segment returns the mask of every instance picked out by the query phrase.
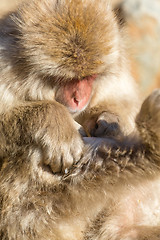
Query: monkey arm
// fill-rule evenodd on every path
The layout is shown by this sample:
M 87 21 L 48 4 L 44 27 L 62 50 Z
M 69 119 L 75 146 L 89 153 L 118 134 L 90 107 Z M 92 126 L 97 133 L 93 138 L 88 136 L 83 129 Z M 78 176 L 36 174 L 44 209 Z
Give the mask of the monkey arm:
M 72 164 L 75 159 L 79 160 L 83 146 L 83 142 L 80 135 L 77 130 L 73 120 L 70 115 L 66 108 L 57 102 L 43 101 L 36 102 L 30 102 L 22 104 L 14 108 L 1 116 L 0 127 L 1 138 L 0 153 L 1 158 L 12 156 L 26 151 L 26 148 L 36 148 L 41 149 L 44 160 L 47 164 L 52 165 L 53 171 L 61 171 L 61 168 L 64 168 L 63 170 Z M 61 159 L 63 163 L 63 167 L 62 166 Z

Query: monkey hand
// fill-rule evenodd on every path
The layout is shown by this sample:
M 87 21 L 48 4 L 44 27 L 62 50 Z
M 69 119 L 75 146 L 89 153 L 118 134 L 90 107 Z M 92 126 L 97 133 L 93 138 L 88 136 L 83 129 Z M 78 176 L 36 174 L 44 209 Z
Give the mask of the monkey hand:
M 117 137 L 121 135 L 121 132 L 119 120 L 118 116 L 112 113 L 108 112 L 102 112 L 98 117 L 98 118 L 93 129 L 91 131 L 91 135 L 95 137 Z
M 44 129 L 43 128 L 39 137 L 43 150 L 43 154 L 44 154 L 43 158 L 44 164 L 49 165 L 51 169 L 54 173 L 66 172 L 68 168 L 72 166 L 73 163 L 77 162 L 81 158 L 83 150 L 84 144 L 81 136 L 79 132 L 81 132 L 81 126 L 76 123 L 68 112 L 65 107 L 61 105 L 56 103 L 56 113 L 52 112 L 53 110 L 50 109 L 50 113 L 48 113 L 48 117 L 45 119 L 47 120 Z
M 63 172 L 68 168 L 75 162 L 79 160 L 83 151 L 84 144 L 81 136 L 79 132 L 79 126 L 75 122 L 71 116 L 66 108 L 57 102 L 43 101 L 27 102 L 17 106 L 3 115 L 3 119 L 1 118 L 0 124 L 1 134 L 3 138 L 0 150 L 0 157 L 7 157 L 11 155 L 15 155 L 19 152 L 23 154 L 26 154 L 27 149 L 37 149 L 40 153 L 42 164 L 48 165 L 54 173 Z

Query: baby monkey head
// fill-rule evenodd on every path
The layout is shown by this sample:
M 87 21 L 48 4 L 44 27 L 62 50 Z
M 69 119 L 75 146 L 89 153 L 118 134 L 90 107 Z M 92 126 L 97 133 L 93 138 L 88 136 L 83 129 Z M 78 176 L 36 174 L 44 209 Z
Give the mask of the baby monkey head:
M 56 100 L 60 101 L 68 107 L 72 111 L 80 111 L 84 109 L 89 102 L 92 95 L 92 87 L 99 76 L 108 70 L 118 57 L 117 56 L 118 43 L 117 30 L 115 18 L 108 4 L 103 0 L 31 0 L 28 2 L 23 4 L 19 11 L 16 21 L 17 23 L 19 33 L 19 41 L 21 48 L 21 54 L 23 59 L 26 59 L 30 72 L 38 73 L 48 77 L 50 84 L 58 89 Z

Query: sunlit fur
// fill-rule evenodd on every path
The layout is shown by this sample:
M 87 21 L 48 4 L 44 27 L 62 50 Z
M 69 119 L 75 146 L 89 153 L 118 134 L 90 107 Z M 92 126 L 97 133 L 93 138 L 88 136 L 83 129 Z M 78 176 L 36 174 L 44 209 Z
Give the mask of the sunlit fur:
M 92 98 L 90 104 L 83 115 L 82 120 L 85 114 L 91 114 L 99 109 L 98 112 L 107 111 L 115 112 L 122 120 L 122 124 L 126 133 L 130 132 L 134 126 L 134 118 L 139 106 L 137 91 L 129 71 L 129 66 L 125 57 L 125 41 L 123 35 L 123 30 L 118 27 L 116 18 L 107 1 L 101 0 L 88 0 L 78 1 L 68 0 L 64 1 L 48 0 L 30 0 L 23 4 L 15 15 L 1 21 L 0 60 L 0 68 L 1 72 L 0 81 L 0 92 L 1 112 L 6 111 L 6 106 L 13 106 L 22 101 L 27 100 L 54 100 L 57 89 L 62 82 L 69 81 L 75 78 L 81 79 L 92 74 L 97 74 L 97 78 L 94 84 L 94 89 Z M 123 115 L 121 108 L 126 112 Z M 125 115 L 125 125 L 123 117 Z M 79 122 L 83 124 L 83 120 Z
M 126 138 L 123 142 L 117 142 L 110 144 L 105 144 L 96 150 L 85 150 L 84 155 L 79 162 L 72 167 L 69 172 L 63 175 L 53 174 L 49 167 L 41 163 L 42 159 L 41 152 L 33 146 L 26 149 L 25 154 L 21 154 L 4 159 L 0 176 L 1 211 L 0 218 L 0 238 L 3 240 L 69 240 L 125 240 L 129 239 L 134 240 L 158 240 L 160 235 L 160 224 L 159 220 L 160 214 L 160 192 L 159 188 L 160 180 L 159 174 L 160 150 L 160 91 L 156 90 L 144 103 L 136 120 L 138 130 L 140 135 Z
M 137 126 L 140 135 L 130 139 L 129 134 L 135 129 L 135 118 L 140 106 L 137 90 L 129 70 L 129 66 L 126 55 L 126 43 L 123 30 L 118 26 L 117 20 L 107 0 L 30 0 L 20 6 L 16 12 L 1 20 L 0 27 L 0 155 L 1 162 L 0 183 L 1 208 L 0 221 L 0 239 L 5 240 L 73 240 L 105 240 L 150 239 L 159 240 L 159 177 L 157 177 L 159 160 L 159 91 L 155 92 L 144 104 L 140 113 L 137 118 Z M 76 120 L 88 131 L 95 127 L 98 119 L 104 112 L 116 116 L 122 132 L 121 138 L 112 141 L 111 147 L 109 143 L 93 151 L 86 147 L 81 136 L 77 130 Z M 82 80 L 93 75 L 97 76 L 94 82 L 91 96 L 86 108 L 80 113 L 71 114 L 63 103 L 58 101 L 62 87 L 69 82 Z M 129 212 L 126 208 L 126 204 L 130 208 Z M 151 194 L 154 199 L 151 202 Z

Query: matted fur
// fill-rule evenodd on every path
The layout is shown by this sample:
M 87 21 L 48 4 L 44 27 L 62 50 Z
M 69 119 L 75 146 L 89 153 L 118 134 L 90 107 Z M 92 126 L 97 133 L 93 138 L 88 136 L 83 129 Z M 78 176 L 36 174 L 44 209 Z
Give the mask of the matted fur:
M 83 157 L 77 164 L 73 166 L 68 174 L 60 175 L 53 174 L 51 170 L 41 163 L 41 154 L 35 151 L 33 147 L 27 150 L 31 153 L 17 156 L 4 159 L 0 175 L 1 215 L 0 224 L 0 234 L 2 240 L 42 240 L 46 239 L 51 240 L 66 240 L 70 239 L 77 240 L 108 240 L 125 240 L 129 239 L 136 240 L 158 240 L 160 236 L 159 207 L 160 197 L 159 186 L 160 182 L 159 173 L 160 149 L 160 90 L 157 90 L 145 101 L 137 118 L 137 124 L 140 135 L 135 138 L 129 137 L 122 142 L 115 142 L 110 145 L 106 144 L 94 150 L 86 150 Z
M 144 136 L 143 144 L 137 140 L 127 138 L 126 142 L 120 144 L 127 134 L 132 132 L 135 126 L 135 117 L 140 106 L 137 90 L 129 71 L 129 67 L 125 54 L 125 42 L 122 29 L 117 25 L 117 21 L 108 1 L 102 0 L 30 0 L 25 3 L 14 13 L 1 20 L 0 27 L 0 151 L 1 164 L 0 185 L 1 204 L 0 211 L 0 239 L 5 240 L 38 240 L 46 239 L 50 240 L 111 239 L 123 240 L 129 237 L 135 239 L 142 235 L 141 240 L 145 238 L 147 230 L 151 234 L 150 227 L 154 225 L 155 231 L 154 237 L 158 239 L 158 214 L 155 210 L 159 201 L 156 194 L 152 205 L 144 200 L 144 196 L 159 192 L 157 178 L 159 155 L 159 106 L 153 98 L 159 99 L 159 92 L 155 92 L 144 105 L 149 107 L 150 117 L 143 107 L 138 122 L 140 135 Z M 88 105 L 82 111 L 71 114 L 60 97 L 63 92 L 62 87 L 73 81 L 81 81 L 90 77 L 96 76 Z M 79 134 L 75 120 L 90 132 L 93 127 L 98 134 L 97 128 L 103 129 L 99 122 L 104 120 L 111 121 L 110 135 L 115 119 L 117 123 L 113 129 L 119 131 L 118 140 L 112 141 L 96 151 L 88 150 Z M 149 205 L 154 206 L 145 214 L 145 210 Z M 131 210 L 129 215 L 126 209 L 126 202 Z M 148 230 L 141 228 L 142 224 L 147 226 Z M 105 127 L 109 131 L 109 123 Z M 143 201 L 142 207 L 136 208 L 138 203 L 140 207 Z M 149 191 L 153 185 L 153 192 Z M 137 209 L 135 216 L 133 209 Z M 141 219 L 138 224 L 135 220 Z

